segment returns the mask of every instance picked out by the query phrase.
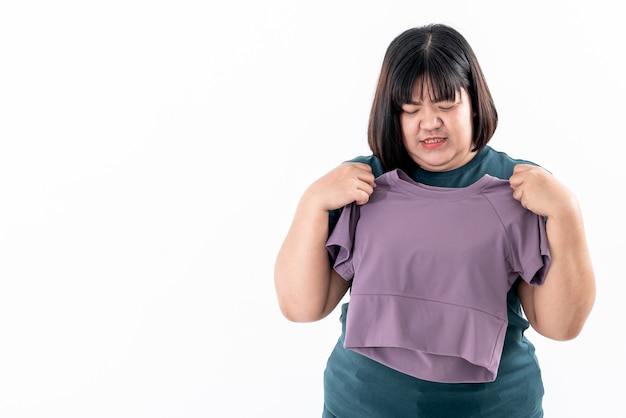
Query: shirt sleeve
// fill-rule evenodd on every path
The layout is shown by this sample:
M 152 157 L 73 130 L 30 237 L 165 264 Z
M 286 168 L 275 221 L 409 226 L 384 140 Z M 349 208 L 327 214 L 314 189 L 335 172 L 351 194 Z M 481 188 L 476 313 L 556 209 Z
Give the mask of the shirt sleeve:
M 518 272 L 524 281 L 532 285 L 541 285 L 544 281 L 551 259 L 548 243 L 546 228 L 546 223 L 544 218 L 522 208 L 523 210 L 522 221 L 518 223 L 512 223 L 509 227 L 508 234 L 511 246 L 511 264 L 514 271 Z
M 347 281 L 352 280 L 354 276 L 353 253 L 353 246 L 355 233 L 360 213 L 358 205 L 352 203 L 344 207 L 344 208 L 335 226 L 326 243 L 326 247 L 329 253 L 334 270 Z

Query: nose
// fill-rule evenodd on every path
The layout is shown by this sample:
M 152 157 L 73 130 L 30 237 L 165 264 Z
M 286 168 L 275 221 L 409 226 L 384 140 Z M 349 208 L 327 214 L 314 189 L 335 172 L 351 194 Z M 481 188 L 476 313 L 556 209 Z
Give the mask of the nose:
M 425 130 L 431 130 L 439 128 L 442 124 L 442 120 L 439 115 L 437 111 L 430 109 L 422 112 L 422 118 L 420 122 L 421 128 Z

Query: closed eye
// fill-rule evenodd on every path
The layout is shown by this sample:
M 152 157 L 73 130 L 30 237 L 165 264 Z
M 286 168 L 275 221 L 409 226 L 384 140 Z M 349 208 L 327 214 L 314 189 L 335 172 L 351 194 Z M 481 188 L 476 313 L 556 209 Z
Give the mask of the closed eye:
M 411 106 L 404 106 L 401 108 L 404 113 L 411 115 L 415 114 L 419 111 L 419 107 Z
M 441 104 L 438 106 L 440 110 L 445 111 L 449 111 L 453 109 L 459 103 L 448 103 L 450 102 Z

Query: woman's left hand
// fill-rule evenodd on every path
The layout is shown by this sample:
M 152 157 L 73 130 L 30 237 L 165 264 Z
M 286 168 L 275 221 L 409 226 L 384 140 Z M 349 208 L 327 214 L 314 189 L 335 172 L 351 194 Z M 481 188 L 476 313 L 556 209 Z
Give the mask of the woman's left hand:
M 513 191 L 513 197 L 521 203 L 523 207 L 538 215 L 548 217 L 557 215 L 565 211 L 576 210 L 577 204 L 575 197 L 570 191 L 549 172 L 541 167 L 528 164 L 519 164 L 514 167 L 513 174 L 510 178 L 509 182 Z

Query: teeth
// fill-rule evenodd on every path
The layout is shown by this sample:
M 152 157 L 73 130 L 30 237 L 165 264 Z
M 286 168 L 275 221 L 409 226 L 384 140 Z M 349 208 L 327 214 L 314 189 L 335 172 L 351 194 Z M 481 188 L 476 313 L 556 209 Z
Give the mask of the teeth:
M 438 138 L 434 138 L 436 139 L 429 139 L 423 141 L 426 143 L 433 143 L 440 142 L 444 139 Z

